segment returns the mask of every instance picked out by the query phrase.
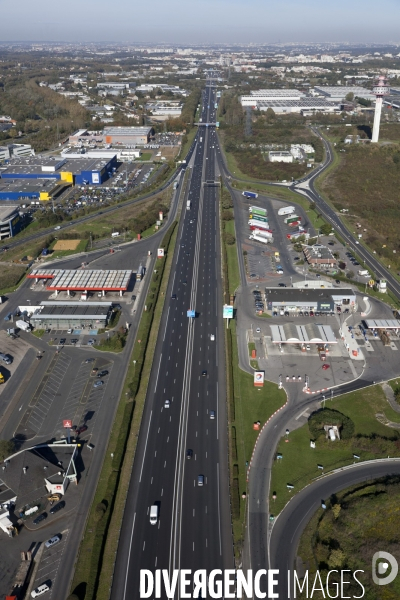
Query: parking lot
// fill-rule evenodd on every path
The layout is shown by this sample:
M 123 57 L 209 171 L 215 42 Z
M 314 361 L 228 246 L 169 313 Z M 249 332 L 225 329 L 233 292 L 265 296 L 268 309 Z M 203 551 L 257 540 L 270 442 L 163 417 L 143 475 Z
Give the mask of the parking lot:
M 59 542 L 50 548 L 46 548 L 43 541 L 43 551 L 39 565 L 37 570 L 32 589 L 35 589 L 42 584 L 45 583 L 50 586 L 50 591 L 46 594 L 46 598 L 57 598 L 55 590 L 54 581 L 60 568 L 62 565 L 62 557 L 67 545 L 69 530 L 64 530 L 59 533 L 56 532 L 52 535 L 57 535 L 61 538 Z

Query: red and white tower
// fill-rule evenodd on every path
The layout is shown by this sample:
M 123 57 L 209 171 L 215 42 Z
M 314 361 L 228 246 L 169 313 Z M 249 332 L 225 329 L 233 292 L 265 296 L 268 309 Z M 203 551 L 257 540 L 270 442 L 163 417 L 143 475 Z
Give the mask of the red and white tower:
M 379 134 L 381 114 L 383 102 L 383 97 L 389 94 L 389 88 L 387 84 L 387 80 L 384 75 L 380 75 L 375 81 L 373 89 L 373 92 L 376 96 L 376 104 L 375 109 L 373 129 L 372 138 L 372 143 L 377 143 L 379 138 Z

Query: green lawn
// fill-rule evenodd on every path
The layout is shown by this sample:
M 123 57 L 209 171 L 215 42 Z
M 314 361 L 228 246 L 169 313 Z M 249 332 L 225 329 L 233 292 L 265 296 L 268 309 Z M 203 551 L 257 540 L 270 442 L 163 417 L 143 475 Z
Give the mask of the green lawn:
M 226 244 L 227 260 L 228 264 L 229 288 L 229 292 L 232 296 L 240 284 L 240 276 L 238 263 L 237 248 L 237 243 L 230 245 Z M 235 230 L 234 221 L 233 220 L 225 222 L 225 231 L 235 236 Z
M 142 153 L 140 157 L 136 160 L 140 162 L 145 161 L 150 161 L 152 156 L 152 153 L 150 152 L 148 153 Z
M 271 482 L 271 510 L 272 514 L 278 514 L 293 494 L 300 490 L 322 472 L 316 465 L 323 465 L 325 472 L 354 462 L 353 454 L 359 455 L 361 460 L 367 460 L 389 456 L 400 456 L 400 449 L 395 441 L 400 440 L 400 433 L 380 423 L 375 417 L 375 413 L 382 413 L 391 421 L 400 422 L 400 415 L 391 409 L 380 386 L 375 386 L 370 388 L 347 394 L 331 402 L 327 402 L 327 408 L 333 408 L 350 417 L 355 425 L 355 433 L 352 439 L 333 442 L 326 441 L 323 437 L 317 440 L 315 450 L 310 447 L 311 436 L 307 423 L 301 428 L 290 433 L 287 443 L 283 437 L 277 447 L 277 452 L 283 455 L 282 460 L 276 460 L 273 466 Z M 287 484 L 294 484 L 294 489 L 291 493 L 287 488 Z M 275 503 L 272 498 L 274 491 L 277 496 Z M 372 440 L 372 436 L 378 436 L 376 440 Z
M 233 372 L 234 388 L 235 420 L 231 422 L 230 426 L 235 428 L 236 434 L 237 460 L 233 464 L 237 464 L 240 494 L 246 491 L 247 487 L 246 477 L 247 473 L 246 463 L 250 461 L 255 443 L 259 432 L 253 429 L 254 422 L 260 421 L 260 428 L 278 408 L 286 403 L 286 395 L 284 390 L 279 390 L 276 384 L 266 381 L 262 388 L 255 388 L 254 383 L 254 377 L 238 368 L 239 361 L 236 340 L 236 329 L 235 322 L 231 321 L 230 326 L 232 337 Z M 236 541 L 240 540 L 244 532 L 245 502 L 241 499 L 240 510 L 240 519 L 233 519 L 234 536 Z

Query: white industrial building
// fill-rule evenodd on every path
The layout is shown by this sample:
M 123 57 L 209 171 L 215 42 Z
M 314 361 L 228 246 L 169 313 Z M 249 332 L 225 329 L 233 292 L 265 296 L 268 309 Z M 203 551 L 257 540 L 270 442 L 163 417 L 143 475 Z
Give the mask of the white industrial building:
M 340 105 L 329 102 L 327 100 L 318 98 L 310 98 L 306 97 L 300 100 L 260 101 L 256 102 L 255 108 L 261 111 L 265 111 L 271 108 L 276 113 L 300 113 L 304 115 L 312 114 L 314 112 L 320 112 L 324 114 L 336 112 L 340 112 Z
M 240 101 L 243 106 L 247 106 L 256 107 L 259 102 L 266 101 L 298 100 L 306 96 L 305 94 L 295 89 L 276 89 L 267 90 L 261 89 L 263 90 L 251 91 L 250 94 L 251 95 L 241 96 Z
M 294 158 L 291 152 L 285 151 L 270 151 L 269 154 L 269 161 L 272 162 L 279 162 L 292 163 L 294 159 Z
M 27 144 L 10 144 L 5 146 L 0 146 L 0 161 L 8 160 L 11 158 L 25 156 L 34 156 L 35 152 L 32 148 L 32 146 Z
M 323 96 L 330 102 L 339 102 L 345 100 L 346 96 L 350 93 L 354 94 L 354 97 L 359 97 L 363 98 L 367 100 L 375 101 L 375 96 L 371 90 L 364 88 L 360 86 L 315 86 L 314 91 Z

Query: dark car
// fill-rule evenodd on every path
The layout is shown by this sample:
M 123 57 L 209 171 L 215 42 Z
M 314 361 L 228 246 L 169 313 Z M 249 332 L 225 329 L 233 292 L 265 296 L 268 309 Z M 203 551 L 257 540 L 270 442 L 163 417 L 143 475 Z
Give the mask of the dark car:
M 136 295 L 132 295 L 131 298 L 132 301 L 135 301 L 136 299 Z
M 38 524 L 43 521 L 47 518 L 47 513 L 45 512 L 36 517 L 33 521 L 34 526 L 35 525 L 39 525 Z
M 193 450 L 191 449 L 187 449 L 186 453 L 186 457 L 187 459 L 191 459 L 193 456 Z
M 186 285 L 185 286 L 187 285 L 187 281 L 185 280 L 186 281 L 182 281 L 182 285 Z
M 71 345 L 72 344 L 76 344 L 78 341 L 78 339 L 76 338 L 74 338 L 70 340 Z
M 65 507 L 65 501 L 61 501 L 50 509 L 50 514 L 54 514 L 56 513 Z
M 103 370 L 101 371 L 97 374 L 98 379 L 99 378 L 103 377 L 107 375 L 108 375 L 109 372 L 107 370 Z
M 286 284 L 281 282 L 277 284 L 279 285 L 277 286 L 282 287 L 286 287 Z
M 80 426 L 80 427 L 76 429 L 76 435 L 78 435 L 88 430 L 88 426 L 87 425 L 84 425 Z
M 342 282 L 339 280 L 335 280 L 336 285 L 337 284 L 340 284 Z
M 171 299 L 177 300 L 175 299 L 177 298 L 176 294 L 172 294 Z
M 203 377 L 207 376 L 207 371 L 205 370 L 202 371 L 202 376 L 205 376 Z
M 66 343 L 66 339 L 65 338 L 61 338 L 59 343 L 62 345 L 64 345 Z

